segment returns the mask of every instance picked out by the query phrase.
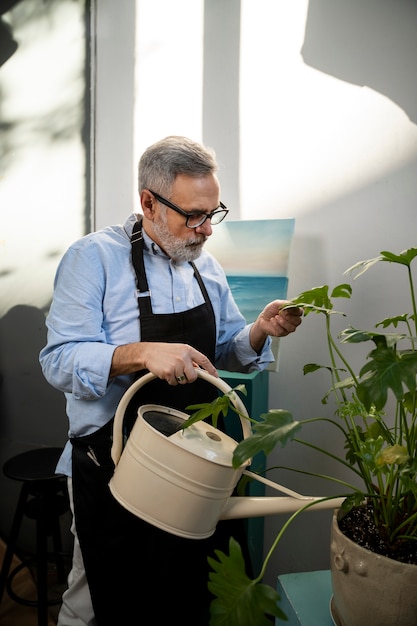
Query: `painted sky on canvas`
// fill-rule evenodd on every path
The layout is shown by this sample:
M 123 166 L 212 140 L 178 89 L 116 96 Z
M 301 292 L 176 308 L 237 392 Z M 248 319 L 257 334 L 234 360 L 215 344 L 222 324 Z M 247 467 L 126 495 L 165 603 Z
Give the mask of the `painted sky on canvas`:
M 213 233 L 205 245 L 205 249 L 212 253 L 221 264 L 228 276 L 287 276 L 290 247 L 294 229 L 294 218 L 271 220 L 229 220 L 213 227 Z

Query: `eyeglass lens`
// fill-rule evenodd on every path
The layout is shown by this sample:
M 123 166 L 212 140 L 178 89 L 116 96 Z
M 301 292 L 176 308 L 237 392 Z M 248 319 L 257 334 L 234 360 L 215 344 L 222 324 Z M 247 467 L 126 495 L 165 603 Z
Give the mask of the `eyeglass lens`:
M 187 226 L 193 228 L 201 226 L 209 217 L 212 225 L 216 225 L 220 223 L 224 219 L 227 214 L 227 210 L 218 209 L 220 210 L 216 211 L 209 215 L 203 214 L 192 214 L 187 217 Z

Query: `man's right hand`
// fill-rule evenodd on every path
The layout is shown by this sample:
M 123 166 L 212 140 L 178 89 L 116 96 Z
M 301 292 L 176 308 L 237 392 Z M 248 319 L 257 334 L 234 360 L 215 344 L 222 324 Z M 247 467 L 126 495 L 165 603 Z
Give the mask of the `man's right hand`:
M 187 344 L 179 343 L 151 342 L 137 342 L 116 347 L 113 356 L 110 377 L 127 374 L 146 369 L 159 378 L 165 380 L 171 385 L 184 384 L 193 382 L 197 379 L 196 367 L 200 367 L 213 376 L 218 377 L 217 370 L 208 358 L 202 353 Z

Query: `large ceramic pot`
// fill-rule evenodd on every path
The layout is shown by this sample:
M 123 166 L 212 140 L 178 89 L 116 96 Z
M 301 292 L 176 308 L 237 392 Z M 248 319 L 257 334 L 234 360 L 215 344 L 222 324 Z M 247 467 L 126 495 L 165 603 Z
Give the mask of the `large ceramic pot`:
M 331 574 L 333 590 L 333 597 L 331 603 L 331 610 L 334 622 L 339 626 L 417 626 L 417 566 L 403 563 L 374 553 L 360 546 L 345 536 L 339 529 L 338 522 L 339 510 L 334 510 L 331 532 Z

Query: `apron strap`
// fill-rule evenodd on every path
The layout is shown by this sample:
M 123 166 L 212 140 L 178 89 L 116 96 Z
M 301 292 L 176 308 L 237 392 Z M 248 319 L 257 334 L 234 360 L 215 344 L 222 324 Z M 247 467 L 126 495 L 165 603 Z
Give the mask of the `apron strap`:
M 141 316 L 152 314 L 152 310 L 150 294 L 145 271 L 143 253 L 143 245 L 144 247 L 141 224 L 143 218 L 139 216 L 138 220 L 134 225 L 131 239 L 132 255 L 132 263 L 135 271 L 137 284 L 137 294 L 139 311 Z

